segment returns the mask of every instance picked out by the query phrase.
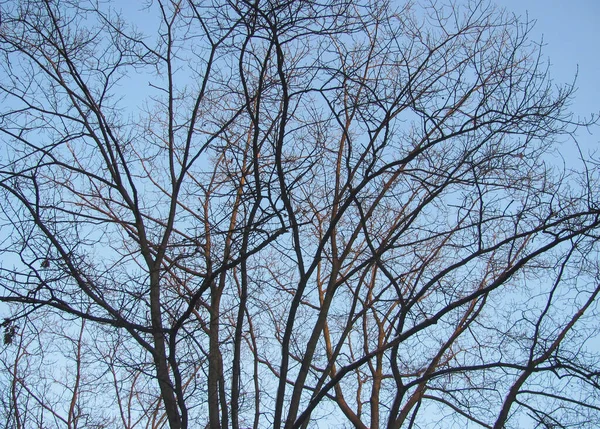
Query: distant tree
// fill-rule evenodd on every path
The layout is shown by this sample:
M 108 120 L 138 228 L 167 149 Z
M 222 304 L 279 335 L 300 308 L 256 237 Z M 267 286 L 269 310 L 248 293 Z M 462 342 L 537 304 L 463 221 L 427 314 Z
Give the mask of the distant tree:
M 7 428 L 175 428 L 438 427 L 590 427 L 600 424 L 600 352 L 591 342 L 598 338 L 599 248 L 599 160 L 578 153 L 572 135 L 587 122 L 574 120 L 567 109 L 575 87 L 554 85 L 538 45 L 529 40 L 529 24 L 482 1 L 464 3 L 314 0 L 156 0 L 134 9 L 126 3 L 70 0 L 13 0 L 0 2 L 0 255 L 0 294 L 4 343 L 0 355 L 0 397 Z

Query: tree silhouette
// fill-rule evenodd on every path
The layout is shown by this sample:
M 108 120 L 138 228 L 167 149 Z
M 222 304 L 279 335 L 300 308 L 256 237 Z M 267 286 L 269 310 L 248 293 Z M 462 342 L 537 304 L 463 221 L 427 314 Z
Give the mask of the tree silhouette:
M 600 423 L 599 354 L 590 344 L 598 333 L 599 257 L 598 159 L 582 156 L 575 168 L 558 153 L 578 150 L 570 135 L 595 121 L 575 121 L 567 111 L 574 85 L 557 86 L 551 82 L 539 46 L 529 40 L 530 24 L 480 1 L 457 4 L 333 0 L 253 1 L 157 0 L 134 12 L 109 2 L 61 0 L 23 0 L 0 2 L 0 125 L 1 251 L 0 283 L 4 336 L 0 382 L 6 427 L 301 428 L 329 425 L 363 428 L 460 427 L 588 427 Z

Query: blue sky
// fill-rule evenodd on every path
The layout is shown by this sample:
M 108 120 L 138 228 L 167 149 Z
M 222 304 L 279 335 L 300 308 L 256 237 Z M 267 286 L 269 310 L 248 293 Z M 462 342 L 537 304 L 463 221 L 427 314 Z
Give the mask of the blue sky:
M 597 114 L 600 110 L 600 0 L 496 0 L 497 5 L 524 17 L 527 12 L 529 19 L 536 21 L 532 36 L 535 41 L 543 40 L 545 46 L 543 52 L 550 59 L 552 77 L 556 84 L 570 82 L 578 71 L 577 85 L 578 90 L 572 106 L 572 111 L 576 115 L 589 117 L 592 112 Z M 600 149 L 600 125 L 590 129 L 591 135 L 582 130 L 578 134 L 578 140 L 587 150 Z
M 543 51 L 551 63 L 551 75 L 556 84 L 570 83 L 578 72 L 577 84 L 578 91 L 571 107 L 575 117 L 589 117 L 593 112 L 597 115 L 600 111 L 600 0 L 490 0 L 499 6 L 520 16 L 525 20 L 525 16 L 536 22 L 531 35 L 534 41 L 543 41 L 544 45 Z M 587 132 L 581 129 L 577 137 L 580 144 L 589 152 L 600 147 L 600 126 L 595 126 Z M 124 9 L 139 10 L 139 4 L 132 8 L 132 4 L 123 3 Z

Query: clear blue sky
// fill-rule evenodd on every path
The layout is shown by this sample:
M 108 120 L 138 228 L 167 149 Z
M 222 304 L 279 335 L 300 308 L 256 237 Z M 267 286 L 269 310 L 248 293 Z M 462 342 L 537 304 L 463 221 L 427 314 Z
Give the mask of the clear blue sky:
M 571 109 L 576 115 L 588 116 L 593 112 L 597 114 L 600 110 L 600 0 L 495 0 L 497 5 L 524 17 L 527 12 L 529 19 L 537 21 L 531 36 L 539 42 L 543 38 L 545 55 L 550 59 L 552 77 L 556 83 L 570 82 L 578 70 L 577 86 L 578 90 Z M 582 131 L 578 135 L 578 140 L 588 149 L 600 149 L 600 125 L 591 130 L 592 135 Z

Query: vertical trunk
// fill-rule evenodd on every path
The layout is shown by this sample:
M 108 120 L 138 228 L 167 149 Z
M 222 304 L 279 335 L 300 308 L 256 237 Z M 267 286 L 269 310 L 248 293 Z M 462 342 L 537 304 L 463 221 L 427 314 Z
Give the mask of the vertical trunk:
M 239 399 L 241 379 L 241 344 L 243 331 L 244 317 L 246 309 L 248 284 L 246 262 L 244 259 L 241 265 L 241 279 L 240 302 L 236 322 L 234 342 L 234 351 L 232 375 L 231 403 L 232 419 L 232 429 L 239 429 Z
M 209 425 L 211 429 L 221 429 L 219 398 L 221 371 L 221 360 L 219 346 L 219 318 L 220 296 L 220 288 L 215 283 L 211 287 L 211 305 L 209 341 L 209 361 L 208 386 Z
M 81 379 L 81 352 L 83 336 L 85 325 L 85 318 L 82 322 L 78 338 L 76 350 L 76 367 L 75 382 L 73 388 L 73 393 L 71 399 L 69 408 L 67 425 L 69 429 L 77 427 L 77 416 L 75 415 L 75 411 L 77 404 L 79 392 L 79 387 Z
M 165 339 L 162 323 L 160 299 L 159 273 L 157 269 L 153 269 L 150 275 L 150 298 L 151 320 L 153 332 L 154 351 L 153 356 L 160 392 L 169 424 L 170 429 L 186 429 L 182 425 L 172 383 L 170 377 L 166 354 Z
M 18 372 L 19 362 L 21 358 L 23 350 L 22 339 L 20 336 L 19 341 L 19 346 L 14 363 L 12 366 L 11 401 L 14 413 L 15 429 L 21 429 L 24 427 L 21 423 L 21 416 L 19 408 L 18 393 Z
M 373 382 L 371 394 L 370 405 L 371 417 L 370 419 L 371 423 L 370 429 L 378 429 L 380 426 L 379 406 L 380 392 L 383 375 L 382 355 L 381 354 L 377 356 L 377 366 L 375 374 L 373 376 Z

